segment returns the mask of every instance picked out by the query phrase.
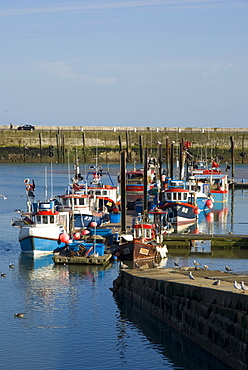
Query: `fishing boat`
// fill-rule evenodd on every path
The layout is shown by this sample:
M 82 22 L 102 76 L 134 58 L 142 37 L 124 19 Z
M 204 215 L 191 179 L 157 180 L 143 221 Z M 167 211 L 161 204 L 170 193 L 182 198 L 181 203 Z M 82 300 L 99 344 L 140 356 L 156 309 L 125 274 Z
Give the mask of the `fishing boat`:
M 196 195 L 195 191 L 191 191 L 190 189 L 186 187 L 186 182 L 182 180 L 168 180 L 167 188 L 163 192 L 164 196 L 163 200 L 158 207 L 167 212 L 168 216 L 167 220 L 174 225 L 191 223 L 196 222 L 197 216 L 200 212 L 199 208 L 196 203 Z
M 56 197 L 59 205 L 59 211 L 67 211 L 73 213 L 74 225 L 75 230 L 82 230 L 90 226 L 92 222 L 96 222 L 97 226 L 103 225 L 111 220 L 113 222 L 114 217 L 111 217 L 112 213 L 119 212 L 119 191 L 117 186 L 115 186 L 109 172 L 103 172 L 100 166 L 91 166 L 91 170 L 87 174 L 85 180 L 84 179 L 79 172 L 79 168 L 77 164 L 74 168 L 74 176 L 71 183 L 66 188 L 65 194 Z M 107 175 L 111 185 L 103 184 L 102 179 L 103 175 Z
M 209 192 L 212 197 L 214 202 L 213 206 L 214 208 L 218 207 L 218 203 L 224 203 L 228 201 L 229 188 L 228 179 L 228 175 L 222 172 L 219 165 L 216 161 L 212 161 L 210 166 L 207 166 L 204 162 L 200 161 L 202 162 L 197 162 L 189 167 L 189 176 L 194 178 L 197 183 L 201 183 L 208 184 L 210 188 Z
M 104 171 L 102 167 L 97 165 L 93 166 L 94 165 L 90 166 L 89 170 L 83 178 L 80 172 L 78 164 L 74 166 L 74 176 L 72 179 L 72 184 L 70 184 L 70 188 L 74 190 L 75 192 L 87 194 L 93 197 L 101 197 L 101 199 L 111 200 L 113 202 L 118 205 L 120 200 L 119 186 L 114 184 L 114 182 L 111 176 L 109 171 Z
M 144 196 L 144 168 L 138 169 L 134 168 L 134 169 L 126 172 L 126 191 L 127 209 L 134 209 L 136 200 L 142 200 Z M 157 162 L 155 158 L 148 158 L 147 181 L 147 193 L 151 193 L 152 189 L 157 186 L 157 178 L 156 174 L 157 170 Z
M 163 243 L 163 235 L 161 232 L 159 225 L 150 222 L 145 220 L 145 218 L 137 217 L 133 224 L 133 234 L 122 234 L 118 240 L 113 253 L 116 257 L 120 259 L 136 261 L 141 260 L 160 260 L 167 257 L 168 249 Z
M 94 199 L 92 196 L 78 192 L 69 193 L 58 196 L 56 196 L 57 201 L 57 208 L 59 212 L 68 212 L 72 215 L 74 224 L 74 229 L 78 231 L 91 226 L 92 222 L 96 222 L 97 226 L 99 226 L 108 222 L 109 222 L 109 213 L 103 209 L 99 203 L 99 199 L 98 197 Z
M 58 245 L 58 242 L 60 234 L 65 232 L 69 232 L 69 212 L 58 212 L 54 201 L 50 201 L 38 202 L 32 201 L 28 197 L 27 204 L 27 212 L 21 212 L 20 218 L 16 218 L 12 219 L 12 226 L 19 228 L 19 241 L 22 252 L 25 252 L 35 254 L 51 254 Z

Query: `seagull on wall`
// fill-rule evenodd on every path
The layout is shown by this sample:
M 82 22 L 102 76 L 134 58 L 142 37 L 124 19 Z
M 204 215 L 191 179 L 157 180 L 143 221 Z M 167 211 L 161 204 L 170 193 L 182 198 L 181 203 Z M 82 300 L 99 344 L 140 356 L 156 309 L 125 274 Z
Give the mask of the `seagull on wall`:
M 233 283 L 234 288 L 239 289 L 237 290 L 241 289 L 241 285 L 235 281 L 234 280 L 234 285 Z
M 120 265 L 121 269 L 128 269 L 129 268 L 128 265 L 124 264 L 121 260 Z
M 213 282 L 213 285 L 218 286 L 220 285 L 220 280 L 215 280 L 217 281 Z
M 241 281 L 241 287 L 245 292 L 246 290 L 247 292 L 248 288 L 244 283 L 245 282 Z
M 191 280 L 195 280 L 194 276 L 193 276 L 192 272 L 189 273 L 189 277 Z

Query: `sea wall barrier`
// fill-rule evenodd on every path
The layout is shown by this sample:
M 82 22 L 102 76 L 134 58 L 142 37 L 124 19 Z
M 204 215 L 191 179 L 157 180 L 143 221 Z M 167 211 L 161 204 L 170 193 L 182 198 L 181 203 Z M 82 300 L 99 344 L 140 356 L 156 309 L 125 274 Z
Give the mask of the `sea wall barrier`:
M 128 299 L 175 329 L 236 370 L 248 370 L 248 292 L 235 289 L 233 285 L 234 280 L 244 280 L 244 277 L 233 275 L 219 271 L 193 271 L 195 280 L 189 279 L 189 271 L 183 271 L 179 269 L 143 269 L 121 270 L 118 277 L 113 283 L 113 291 L 117 298 Z M 220 285 L 212 285 L 215 280 L 220 279 Z M 248 283 L 248 275 L 245 282 Z
M 119 153 L 124 149 L 127 153 L 127 161 L 141 163 L 141 150 L 146 147 L 149 148 L 149 153 L 156 156 L 158 149 L 158 143 L 162 143 L 162 156 L 166 157 L 166 142 L 175 142 L 174 149 L 175 155 L 178 156 L 180 144 L 183 139 L 192 143 L 190 150 L 194 157 L 215 158 L 219 158 L 223 164 L 231 161 L 231 154 L 230 150 L 231 140 L 231 136 L 234 143 L 234 158 L 236 163 L 244 163 L 246 160 L 246 150 L 248 143 L 248 129 L 244 128 L 194 128 L 187 127 L 183 128 L 161 127 L 125 127 L 71 126 L 67 127 L 51 126 L 36 126 L 34 131 L 19 130 L 17 125 L 8 126 L 0 125 L 0 162 L 45 162 L 50 161 L 62 163 L 69 159 L 75 161 L 76 157 L 81 162 L 93 162 L 96 155 L 96 148 L 98 148 L 98 154 L 99 160 L 103 163 L 108 163 L 119 162 Z

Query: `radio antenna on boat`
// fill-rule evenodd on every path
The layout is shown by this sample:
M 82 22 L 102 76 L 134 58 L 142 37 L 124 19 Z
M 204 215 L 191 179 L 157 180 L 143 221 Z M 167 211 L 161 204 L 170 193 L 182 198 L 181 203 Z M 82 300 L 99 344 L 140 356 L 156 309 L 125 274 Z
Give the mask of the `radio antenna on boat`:
M 45 167 L 45 190 L 44 188 L 45 193 L 44 196 L 46 202 L 47 199 L 47 167 Z
M 69 156 L 69 152 L 68 155 L 68 170 L 69 182 L 69 184 L 71 179 L 70 176 L 70 165 Z

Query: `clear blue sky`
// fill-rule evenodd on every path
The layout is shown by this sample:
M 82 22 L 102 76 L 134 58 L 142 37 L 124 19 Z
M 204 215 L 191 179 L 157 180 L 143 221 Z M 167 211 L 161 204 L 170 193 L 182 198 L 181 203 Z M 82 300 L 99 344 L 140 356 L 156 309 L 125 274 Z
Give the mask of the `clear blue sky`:
M 0 124 L 18 124 L 30 123 L 36 125 L 127 126 L 180 127 L 248 127 L 248 0 L 83 0 L 79 1 L 59 0 L 0 0 Z

